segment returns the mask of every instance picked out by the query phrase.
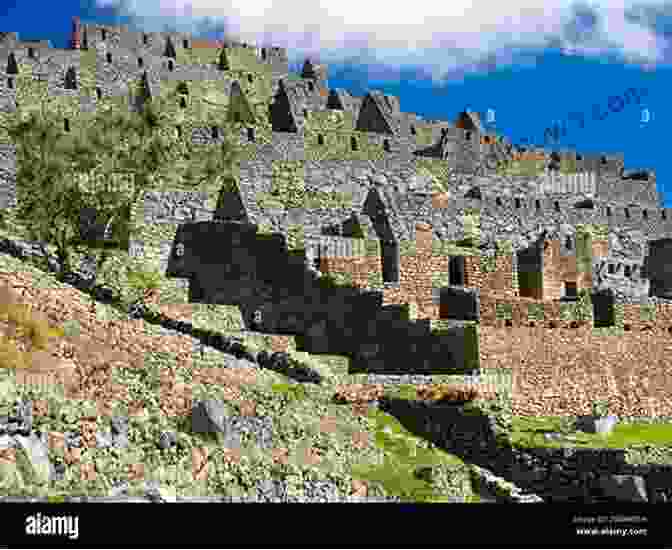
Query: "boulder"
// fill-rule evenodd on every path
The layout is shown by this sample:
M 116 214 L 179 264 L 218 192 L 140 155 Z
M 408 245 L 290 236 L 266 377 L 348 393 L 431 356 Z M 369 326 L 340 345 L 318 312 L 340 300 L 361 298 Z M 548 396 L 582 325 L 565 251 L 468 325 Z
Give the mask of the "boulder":
M 33 433 L 28 437 L 16 435 L 14 438 L 17 444 L 17 464 L 21 471 L 23 478 L 29 483 L 46 483 L 52 478 L 55 472 L 52 464 L 49 459 L 48 447 L 42 440 Z
M 7 423 L 4 427 L 4 430 L 10 432 L 10 436 L 17 433 L 28 436 L 33 426 L 33 409 L 32 400 L 22 399 L 15 402 L 14 411 L 7 418 Z
M 236 449 L 240 448 L 240 433 L 236 428 L 237 426 L 233 418 L 229 417 L 229 412 L 225 403 L 220 400 L 209 399 L 195 404 L 192 410 L 191 421 L 192 419 L 192 431 L 199 433 L 213 433 L 223 435 L 222 446 L 228 449 Z
M 256 482 L 255 495 L 252 500 L 259 502 L 283 502 L 287 500 L 287 488 L 286 484 L 283 480 L 267 479 L 263 479 Z
M 598 485 L 604 496 L 617 502 L 648 502 L 648 498 L 643 477 L 631 475 L 611 475 L 607 476 L 601 476 L 598 480 Z
M 221 401 L 210 399 L 195 403 L 193 408 L 191 417 L 192 425 L 192 431 L 198 433 L 226 433 L 227 429 L 227 419 L 228 411 L 226 405 Z
M 607 435 L 613 431 L 614 426 L 618 423 L 618 419 L 616 416 L 612 415 L 604 417 L 599 417 L 592 415 L 578 417 L 576 424 L 576 429 L 588 433 L 597 433 Z
M 116 416 L 111 419 L 111 431 L 112 445 L 117 448 L 127 448 L 129 443 L 128 434 L 129 430 L 128 417 Z
M 96 439 L 96 447 L 101 448 L 107 448 L 111 447 L 113 443 L 111 434 L 109 432 L 105 432 L 97 431 L 95 435 Z
M 235 438 L 235 442 L 238 446 L 241 433 L 247 433 L 257 447 L 264 449 L 270 449 L 273 445 L 273 424 L 269 417 L 264 418 L 252 417 L 235 416 L 230 418 L 228 423 L 232 438 Z
M 164 431 L 160 433 L 158 444 L 161 449 L 167 449 L 173 447 L 177 442 L 177 435 L 173 432 Z

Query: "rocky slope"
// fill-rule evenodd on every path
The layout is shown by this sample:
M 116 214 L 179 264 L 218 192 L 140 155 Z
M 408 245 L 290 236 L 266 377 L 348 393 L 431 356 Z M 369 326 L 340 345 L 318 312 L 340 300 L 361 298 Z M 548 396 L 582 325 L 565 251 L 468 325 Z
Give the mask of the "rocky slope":
M 2 326 L 8 339 L 11 334 L 20 349 L 38 358 L 30 369 L 0 368 L 0 480 L 6 498 L 48 498 L 52 499 L 103 498 L 152 501 L 204 499 L 271 501 L 316 501 L 385 499 L 417 501 L 477 501 L 471 484 L 472 472 L 460 459 L 409 433 L 392 417 L 377 408 L 368 388 L 353 386 L 347 376 L 312 357 L 301 361 L 289 354 L 250 351 L 226 336 L 206 342 L 188 333 L 188 323 L 174 320 L 162 326 L 138 319 L 101 302 L 12 256 L 0 254 L 0 281 L 52 327 L 63 328 L 62 336 L 53 338 L 46 350 L 33 350 L 28 340 L 6 323 Z M 338 402 L 337 393 L 348 396 Z

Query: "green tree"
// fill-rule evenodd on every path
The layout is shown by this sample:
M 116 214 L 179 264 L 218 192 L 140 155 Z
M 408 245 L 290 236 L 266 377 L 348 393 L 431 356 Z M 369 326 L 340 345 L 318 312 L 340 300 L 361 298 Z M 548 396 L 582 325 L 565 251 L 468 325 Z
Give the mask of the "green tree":
M 23 221 L 29 237 L 40 243 L 46 256 L 46 245 L 54 245 L 63 271 L 70 268 L 70 243 L 78 230 L 78 226 L 73 226 L 70 220 L 78 216 L 83 205 L 84 195 L 77 183 L 72 161 L 76 154 L 73 140 L 57 128 L 54 118 L 49 113 L 33 110 L 27 113 L 19 113 L 9 124 L 3 127 L 16 147 L 17 163 L 17 215 Z
M 127 236 L 139 228 L 131 225 L 130 215 L 133 205 L 162 180 L 171 183 L 180 182 L 191 187 L 216 183 L 220 177 L 231 187 L 235 187 L 234 168 L 238 159 L 238 150 L 226 134 L 218 145 L 199 145 L 177 136 L 170 108 L 174 93 L 163 99 L 144 98 L 137 111 L 100 109 L 91 115 L 82 116 L 81 123 L 71 132 L 64 132 L 55 116 L 42 109 L 19 114 L 4 128 L 17 148 L 18 215 L 35 241 L 55 246 L 61 275 L 72 269 L 72 252 L 97 249 L 97 263 L 99 270 L 110 255 L 105 234 L 98 231 L 84 237 L 81 233 L 82 209 L 94 211 L 96 221 L 109 230 L 114 225 Z M 218 123 L 215 115 L 206 113 L 202 121 L 214 126 Z

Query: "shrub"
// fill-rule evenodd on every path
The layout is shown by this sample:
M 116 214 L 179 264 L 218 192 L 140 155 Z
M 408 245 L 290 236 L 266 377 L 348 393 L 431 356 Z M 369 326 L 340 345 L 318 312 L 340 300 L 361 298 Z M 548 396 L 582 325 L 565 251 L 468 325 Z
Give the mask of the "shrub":
M 272 385 L 272 390 L 279 393 L 285 395 L 288 401 L 298 400 L 303 400 L 306 396 L 306 390 L 304 386 L 299 384 L 285 384 L 281 383 Z
M 161 274 L 155 270 L 147 270 L 138 269 L 134 270 L 130 270 L 127 274 L 128 282 L 135 288 L 142 289 L 159 288 L 162 278 Z
M 337 403 L 359 403 L 380 400 L 384 394 L 384 387 L 379 384 L 352 384 L 350 385 L 346 385 L 338 386 L 334 395 L 334 401 Z
M 34 312 L 31 314 L 29 309 L 28 312 L 29 318 L 25 320 L 24 328 L 27 336 L 29 338 L 33 348 L 47 349 L 52 340 L 53 332 L 49 326 L 48 320 L 45 314 L 41 312 Z
M 28 367 L 28 362 L 24 353 L 19 350 L 16 346 L 16 342 L 13 340 L 4 336 L 0 336 L 0 368 L 23 369 Z
M 17 293 L 7 285 L 2 285 L 0 288 L 0 319 L 8 324 L 10 338 L 18 335 L 19 333 L 29 339 L 33 347 L 37 348 L 46 349 L 53 338 L 59 336 L 57 329 L 50 328 L 46 315 L 39 311 L 34 311 L 30 304 L 19 303 L 19 297 Z
M 163 278 L 160 272 L 155 270 L 145 270 L 140 267 L 136 269 L 129 269 L 127 272 L 127 281 L 132 293 L 131 302 L 140 299 L 146 299 L 151 292 L 159 289 Z
M 347 274 L 335 273 L 327 273 L 322 275 L 318 280 L 320 287 L 324 289 L 334 289 L 351 284 L 352 280 Z
M 494 272 L 496 268 L 496 255 L 481 254 L 481 272 Z
M 610 400 L 597 400 L 592 403 L 591 409 L 593 416 L 603 417 L 609 414 Z
M 80 326 L 78 320 L 69 320 L 64 322 L 61 330 L 64 336 L 69 337 L 74 336 L 78 336 L 80 333 Z
M 464 387 L 455 385 L 439 384 L 438 385 L 428 386 L 418 388 L 417 393 L 418 398 L 424 400 L 442 402 L 469 402 L 474 400 L 478 397 L 479 393 L 477 389 L 473 387 Z

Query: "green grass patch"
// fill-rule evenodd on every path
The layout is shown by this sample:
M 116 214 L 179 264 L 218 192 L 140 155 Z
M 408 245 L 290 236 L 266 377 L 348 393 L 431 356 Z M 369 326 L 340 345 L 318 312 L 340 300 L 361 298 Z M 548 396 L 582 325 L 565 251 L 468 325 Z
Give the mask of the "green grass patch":
M 386 392 L 386 396 L 396 399 L 405 400 L 412 400 L 416 399 L 417 395 L 417 389 L 415 385 L 411 384 L 401 384 Z
M 304 442 L 322 450 L 326 456 L 317 469 L 338 479 L 346 488 L 352 477 L 371 482 L 374 491 L 413 501 L 440 502 L 457 496 L 474 499 L 468 472 L 460 459 L 411 434 L 393 417 L 374 411 L 370 417 L 355 416 L 345 407 L 330 406 L 335 384 L 349 381 L 347 357 L 332 355 L 313 356 L 292 351 L 293 359 L 309 364 L 326 377 L 322 385 L 290 384 L 283 375 L 268 371 L 258 373 L 256 382 L 240 386 L 242 398 L 255 402 L 258 416 L 273 416 L 277 444 L 289 448 L 291 457 L 299 457 Z M 271 460 L 247 438 L 243 440 L 244 461 L 239 467 L 226 462 L 219 451 L 222 442 L 216 437 L 192 432 L 189 417 L 166 417 L 161 410 L 159 386 L 164 369 L 174 369 L 176 382 L 192 384 L 195 370 L 216 361 L 220 353 L 206 348 L 203 360 L 197 353 L 193 366 L 179 366 L 171 353 L 145 352 L 145 368 L 140 370 L 120 367 L 113 369 L 111 382 L 128 388 L 130 401 L 118 402 L 112 414 L 126 416 L 131 401 L 140 401 L 146 404 L 146 415 L 129 420 L 129 449 L 90 449 L 86 460 L 94 463 L 98 474 L 97 481 L 82 481 L 76 468 L 68 468 L 65 479 L 48 484 L 35 482 L 35 475 L 43 477 L 45 472 L 27 472 L 25 461 L 10 471 L 0 471 L 0 481 L 6 482 L 5 492 L 14 496 L 35 496 L 49 489 L 50 502 L 58 502 L 63 495 L 107 495 L 112 484 L 125 478 L 128 464 L 145 464 L 147 475 L 166 491 L 192 495 L 205 494 L 230 494 L 238 484 L 245 494 L 256 480 L 271 476 Z M 27 392 L 16 385 L 8 369 L 0 369 L 0 414 L 10 414 L 15 398 L 49 399 L 48 415 L 35 417 L 35 428 L 41 431 L 78 431 L 83 417 L 96 417 L 103 431 L 109 430 L 108 420 L 98 416 L 95 400 L 68 400 L 49 389 L 34 389 Z M 216 475 L 203 487 L 193 482 L 191 470 L 191 448 L 201 446 L 209 448 Z M 239 318 L 238 310 L 195 308 L 195 323 L 205 328 L 214 323 L 220 330 L 223 317 Z M 268 348 L 267 335 L 225 329 L 225 334 L 243 337 L 246 347 Z M 193 383 L 193 400 L 209 398 L 225 400 L 222 388 Z M 287 471 L 278 472 L 284 478 L 297 480 L 313 476 L 314 469 L 292 462 Z M 176 447 L 164 450 L 156 446 L 161 431 L 175 432 L 178 438 Z M 366 431 L 375 444 L 356 451 L 351 438 L 358 431 Z M 30 271 L 24 263 L 2 254 L 5 271 Z M 336 433 L 322 433 L 319 422 L 325 415 L 337 417 Z M 81 328 L 74 318 L 58 327 L 63 334 L 75 335 Z M 415 397 L 415 386 L 409 384 L 399 387 L 399 396 Z M 160 334 L 159 326 L 144 324 L 146 334 Z M 44 286 L 59 287 L 50 276 L 44 274 Z M 227 414 L 237 414 L 236 405 L 227 403 Z M 143 495 L 143 488 L 139 485 L 129 493 Z M 49 457 L 58 462 L 60 458 L 54 450 Z M 111 308 L 97 303 L 99 310 Z
M 510 440 L 515 446 L 524 447 L 544 447 L 555 448 L 571 446 L 583 448 L 604 448 L 625 449 L 645 445 L 668 447 L 672 446 L 672 423 L 639 423 L 617 424 L 612 433 L 606 436 L 598 434 L 591 434 L 574 430 L 570 424 L 574 417 L 540 417 L 536 418 L 514 417 Z M 552 432 L 563 433 L 564 437 L 560 440 L 547 440 L 543 435 Z
M 464 465 L 461 459 L 434 447 L 423 440 L 412 435 L 393 417 L 377 410 L 372 410 L 367 418 L 374 423 L 375 444 L 383 453 L 383 459 L 380 463 L 371 465 L 354 465 L 352 472 L 354 477 L 382 487 L 386 494 L 396 496 L 417 502 L 439 502 L 449 494 L 456 494 L 445 487 L 438 487 L 430 481 L 415 475 L 418 470 L 424 468 L 444 468 L 448 475 L 447 484 L 461 485 L 464 493 L 464 483 L 469 475 L 465 469 L 463 473 L 461 469 Z M 466 496 L 472 493 L 468 490 Z
M 291 400 L 301 400 L 306 398 L 307 394 L 305 387 L 303 385 L 297 384 L 280 383 L 278 384 L 272 384 L 271 389 L 275 392 L 280 393 L 286 396 Z

